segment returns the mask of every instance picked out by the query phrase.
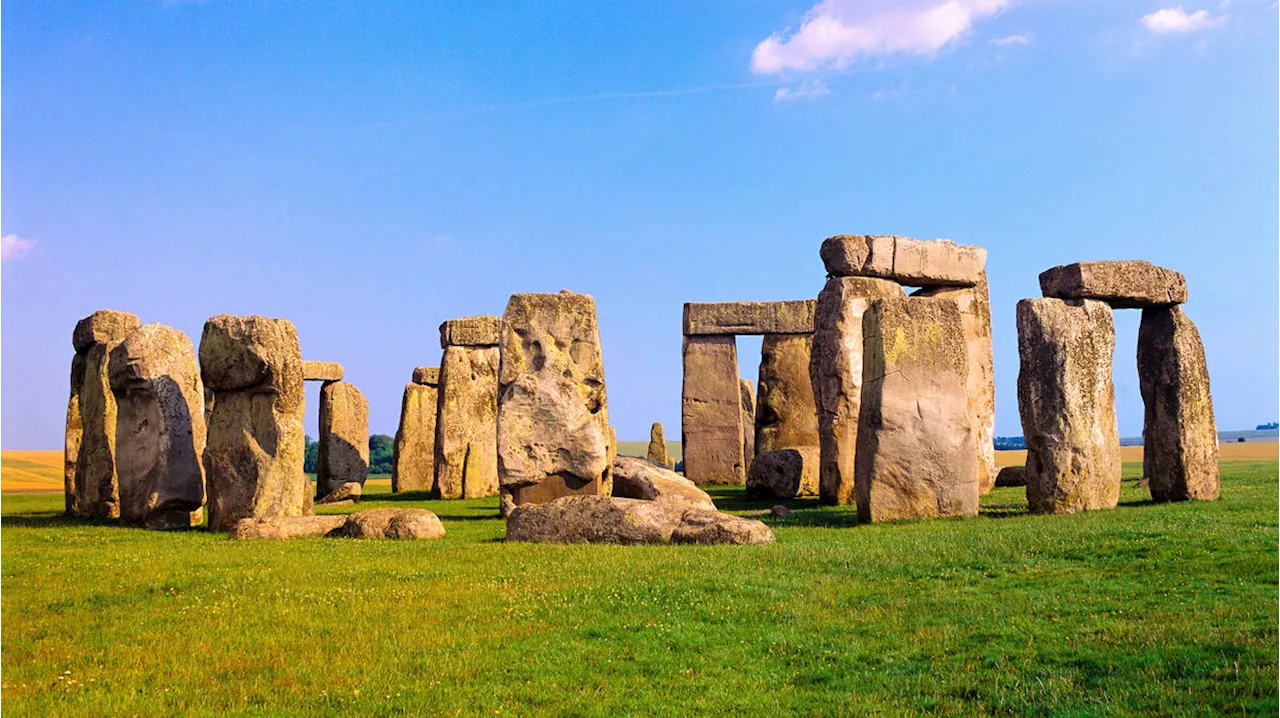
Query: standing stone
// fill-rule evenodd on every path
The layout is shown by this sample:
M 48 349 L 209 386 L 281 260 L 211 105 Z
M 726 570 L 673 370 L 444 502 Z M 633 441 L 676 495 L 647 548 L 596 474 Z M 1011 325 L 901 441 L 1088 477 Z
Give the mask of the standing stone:
M 79 397 L 85 378 L 86 354 L 77 353 L 73 356 L 70 383 L 70 395 L 67 408 L 64 444 L 64 484 L 65 512 L 70 515 L 79 514 L 79 509 L 76 491 L 76 473 L 80 448 L 83 436 L 83 429 L 79 407 Z
M 998 471 L 995 461 L 994 435 L 995 425 L 995 383 L 989 295 L 985 271 L 973 287 L 929 287 L 916 292 L 913 296 L 953 299 L 959 305 L 965 336 L 968 364 L 967 390 L 969 399 L 968 411 L 973 423 L 975 440 L 979 451 L 978 478 L 980 495 L 986 495 L 993 489 Z
M 834 277 L 828 280 L 817 300 L 810 373 L 817 411 L 820 454 L 820 497 L 825 504 L 850 505 L 855 503 L 855 460 L 863 381 L 863 314 L 874 299 L 903 297 L 903 289 L 894 281 L 866 277 Z
M 444 499 L 479 498 L 495 495 L 498 489 L 497 429 L 498 373 L 500 366 L 500 351 L 498 346 L 451 346 L 445 347 L 441 361 L 439 397 L 435 447 L 435 486 L 432 494 Z
M 1017 306 L 1017 324 L 1020 360 L 1018 398 L 1021 420 L 1028 451 L 1026 463 L 1028 505 L 1034 513 L 1073 513 L 1081 510 L 1115 508 L 1121 487 L 1121 463 L 1112 378 L 1112 361 L 1115 339 L 1111 308 L 1098 300 L 1022 299 Z
M 951 299 L 905 298 L 877 299 L 864 314 L 864 377 L 856 459 L 856 495 L 860 521 L 875 521 L 976 515 L 978 511 L 978 455 L 966 392 L 967 356 L 962 321 L 957 303 Z
M 819 446 L 816 408 L 809 370 L 812 342 L 812 334 L 770 334 L 763 337 L 755 419 L 755 455 L 785 448 L 814 447 Z
M 368 403 L 361 391 L 351 383 L 340 381 L 323 383 L 320 393 L 319 431 L 316 498 L 325 497 L 346 483 L 353 482 L 363 485 L 368 473 L 369 455 Z
M 78 322 L 73 334 L 73 344 L 78 356 L 83 356 L 83 362 L 73 361 L 73 370 L 79 363 L 83 368 L 83 378 L 80 383 L 77 401 L 81 426 L 81 438 L 76 457 L 74 488 L 79 514 L 92 518 L 119 517 L 119 492 L 116 464 L 116 439 L 117 405 L 110 387 L 109 366 L 109 353 L 131 332 L 139 327 L 138 317 L 130 313 L 107 310 L 100 310 Z
M 413 491 L 427 491 L 432 488 L 435 471 L 435 445 L 439 376 L 438 367 L 419 367 L 414 370 L 412 383 L 405 386 L 399 424 L 395 437 L 393 451 L 392 492 Z
M 301 354 L 295 326 L 287 320 L 253 316 L 218 315 L 206 321 L 199 349 L 202 378 L 214 393 L 215 401 L 209 424 L 205 462 L 209 531 L 230 531 L 240 519 L 303 515 L 311 500 L 310 485 L 303 471 L 305 440 L 303 427 L 305 400 Z
M 742 413 L 741 413 L 743 437 L 743 452 L 744 462 L 748 467 L 756 455 L 755 448 L 755 431 L 756 401 L 754 385 L 751 380 L 740 378 L 739 383 Z
M 110 353 L 109 368 L 111 386 L 118 409 L 116 428 L 116 451 L 121 523 L 149 528 L 191 527 L 198 520 L 205 493 L 204 471 L 201 462 L 206 444 L 203 398 L 204 391 L 194 347 L 185 333 L 155 322 L 133 331 Z
M 651 435 L 647 453 L 647 460 L 660 466 L 664 466 L 671 468 L 673 464 L 668 457 L 663 425 L 659 422 L 654 422 L 651 427 Z
M 605 379 L 594 300 L 589 296 L 565 291 L 558 294 L 512 294 L 503 316 L 499 384 L 498 423 L 498 462 L 501 487 L 511 494 L 514 505 L 545 502 L 561 496 L 583 494 L 608 497 L 612 490 L 611 469 L 615 449 L 608 417 Z
M 743 423 L 735 338 L 727 335 L 698 335 L 683 337 L 682 438 L 684 475 L 697 484 L 745 484 Z
M 1152 497 L 1155 501 L 1214 500 L 1219 494 L 1218 440 L 1207 366 L 1198 329 L 1179 307 L 1143 309 L 1138 342 L 1138 372 L 1145 408 L 1144 431 L 1144 474 L 1148 481 Z

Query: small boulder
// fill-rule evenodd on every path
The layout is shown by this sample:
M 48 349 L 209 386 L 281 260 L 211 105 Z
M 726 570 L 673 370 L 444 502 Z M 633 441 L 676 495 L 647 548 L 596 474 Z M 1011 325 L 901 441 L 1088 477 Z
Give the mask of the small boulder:
M 765 524 L 759 521 L 714 511 L 694 509 L 685 512 L 680 524 L 672 533 L 671 544 L 721 544 L 744 545 L 773 543 L 775 539 L 771 529 Z
M 775 505 L 770 509 L 769 514 L 774 517 L 784 519 L 790 519 L 794 517 L 794 513 L 789 509 L 782 505 Z
M 348 521 L 345 515 L 327 516 L 283 516 L 260 518 L 245 518 L 238 521 L 230 533 L 231 539 L 260 539 L 277 540 L 328 536 L 339 530 Z
M 666 498 L 684 501 L 690 504 L 712 510 L 716 509 L 710 496 L 691 481 L 670 470 L 643 459 L 619 456 L 615 458 L 613 465 L 613 496 L 652 501 Z
M 374 539 L 434 539 L 443 537 L 446 532 L 437 515 L 425 509 L 372 509 L 348 515 L 338 535 L 349 538 Z
M 747 478 L 746 491 L 748 498 L 765 498 L 788 499 L 798 496 L 816 496 L 819 492 L 819 472 L 820 452 L 819 447 L 797 447 L 759 453 L 753 461 Z
M 1021 487 L 1027 485 L 1027 478 L 1025 466 L 1008 466 L 1000 469 L 996 477 L 995 482 L 995 487 Z
M 352 503 L 360 501 L 362 493 L 362 485 L 357 482 L 347 482 L 342 484 L 330 493 L 315 502 L 316 505 L 333 505 L 341 502 Z

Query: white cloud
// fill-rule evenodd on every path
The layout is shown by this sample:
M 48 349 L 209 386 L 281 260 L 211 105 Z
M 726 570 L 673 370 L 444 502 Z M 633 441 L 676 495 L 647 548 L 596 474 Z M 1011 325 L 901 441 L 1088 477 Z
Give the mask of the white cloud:
M 976 20 L 995 14 L 1009 4 L 1010 0 L 823 0 L 806 13 L 800 27 L 792 33 L 789 28 L 774 34 L 757 45 L 751 57 L 751 69 L 758 74 L 769 74 L 788 70 L 803 71 L 843 68 L 862 58 L 897 54 L 931 56 L 969 30 Z
M 1024 34 L 1014 34 L 1008 36 L 992 39 L 990 44 L 1000 47 L 1005 47 L 1013 45 L 1025 45 L 1030 44 L 1031 40 L 1030 35 Z
M 7 261 L 18 259 L 25 257 L 36 243 L 35 239 L 24 239 L 15 234 L 7 234 L 0 238 L 0 260 Z
M 1141 17 L 1139 22 L 1151 32 L 1157 34 L 1184 34 L 1203 31 L 1221 25 L 1226 19 L 1226 15 L 1213 16 L 1206 10 L 1199 10 L 1188 14 L 1180 4 L 1179 6 L 1161 9 Z
M 804 99 L 811 99 L 830 94 L 830 90 L 823 80 L 814 79 L 802 83 L 794 89 L 786 87 L 779 87 L 775 93 L 774 98 L 775 102 L 780 102 Z

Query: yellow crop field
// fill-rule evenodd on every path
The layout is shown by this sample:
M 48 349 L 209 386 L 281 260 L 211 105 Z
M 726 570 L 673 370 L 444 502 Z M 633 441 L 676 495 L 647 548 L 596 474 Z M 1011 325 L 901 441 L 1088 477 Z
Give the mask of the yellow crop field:
M 1280 441 L 1253 441 L 1240 443 L 1220 443 L 1219 461 L 1254 460 L 1280 460 Z M 1016 466 L 1025 464 L 1026 450 L 995 451 L 997 466 Z M 1141 462 L 1143 458 L 1143 446 L 1123 446 L 1121 450 L 1122 462 Z
M 63 468 L 63 451 L 2 451 L 0 455 L 0 491 L 62 491 L 64 487 Z

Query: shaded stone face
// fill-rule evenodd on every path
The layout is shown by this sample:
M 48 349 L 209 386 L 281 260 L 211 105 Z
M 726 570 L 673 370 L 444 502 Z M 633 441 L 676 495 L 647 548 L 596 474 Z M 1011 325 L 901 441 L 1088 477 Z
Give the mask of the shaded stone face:
M 661 499 L 676 500 L 714 510 L 715 506 L 709 495 L 687 479 L 664 467 L 643 459 L 619 456 L 615 458 L 613 466 L 613 496 L 653 501 Z
M 960 311 L 954 300 L 922 298 L 877 299 L 863 315 L 864 377 L 856 459 L 856 495 L 860 521 L 875 521 L 973 515 L 978 511 L 977 453 L 966 393 L 967 357 Z
M 682 435 L 684 475 L 697 484 L 745 484 L 743 421 L 735 339 L 731 336 L 685 336 L 683 346 Z
M 1055 267 L 1040 274 L 1039 280 L 1043 296 L 1064 299 L 1094 299 L 1106 302 L 1115 308 L 1137 308 L 1178 304 L 1187 302 L 1187 287 L 1185 278 L 1181 273 L 1140 260 L 1119 261 L 1083 262 Z
M 755 456 L 755 428 L 756 402 L 754 384 L 749 380 L 740 378 L 739 383 L 742 413 L 741 418 L 743 437 L 743 453 L 744 465 L 749 466 L 751 461 Z
M 1034 513 L 1073 513 L 1081 510 L 1114 508 L 1119 499 L 1121 464 L 1112 379 L 1112 361 L 1115 339 L 1110 307 L 1094 300 L 1072 301 L 1049 299 L 1024 299 L 1016 305 L 1020 361 L 1017 398 L 1028 451 L 1026 464 L 1028 504 Z
M 109 362 L 110 383 L 117 404 L 116 449 L 121 523 L 152 528 L 189 527 L 204 502 L 205 486 L 202 458 L 207 444 L 203 402 L 204 390 L 192 341 L 182 332 L 160 324 L 148 324 L 134 331 L 111 352 Z
M 660 466 L 667 466 L 669 469 L 667 450 L 664 433 L 663 425 L 659 422 L 654 422 L 651 427 L 651 432 L 650 441 L 647 450 L 647 460 Z
M 685 303 L 684 308 L 684 334 L 688 336 L 701 335 L 732 335 L 805 334 L 813 332 L 814 300 L 792 300 L 791 301 L 767 302 Z
M 95 344 L 85 352 L 85 378 L 79 394 L 78 402 L 81 424 L 81 439 L 78 452 L 75 476 L 75 491 L 80 514 L 92 518 L 114 518 L 119 516 L 119 491 L 116 466 L 116 441 L 117 405 L 109 383 L 109 353 L 119 342 L 111 342 L 104 344 Z
M 344 376 L 344 369 L 341 364 L 335 362 L 313 361 L 303 361 L 303 377 L 305 381 L 337 382 L 342 380 Z
M 348 382 L 327 382 L 321 387 L 316 497 L 325 497 L 346 483 L 353 482 L 363 485 L 367 477 L 369 460 L 368 402 L 358 388 Z
M 501 337 L 502 317 L 483 315 L 447 320 L 440 325 L 440 340 L 442 350 L 452 346 L 470 346 L 479 347 L 500 345 Z
M 819 467 L 820 453 L 818 447 L 800 447 L 770 451 L 757 455 L 753 461 L 747 479 L 746 490 L 749 498 L 789 499 L 798 496 L 816 496 L 819 492 Z
M 479 498 L 495 495 L 498 489 L 497 434 L 497 405 L 500 352 L 498 346 L 447 346 L 444 351 L 440 371 L 438 414 L 436 425 L 434 494 L 440 498 Z
M 137 316 L 131 313 L 112 310 L 99 310 L 78 322 L 73 332 L 72 343 L 77 354 L 86 352 L 95 345 L 112 344 L 121 341 L 130 333 L 141 325 Z
M 514 294 L 504 313 L 500 357 L 497 446 L 500 484 L 514 496 L 516 503 L 541 499 L 538 486 L 557 487 L 575 493 L 607 495 L 611 492 L 611 468 L 613 453 L 594 300 L 590 296 L 565 292 L 557 294 Z
M 1145 407 L 1144 426 L 1144 472 L 1155 501 L 1212 500 L 1219 496 L 1218 456 L 1219 445 L 1206 361 L 1198 330 L 1178 306 L 1143 309 L 1138 342 L 1138 374 Z
M 873 299 L 903 297 L 901 285 L 889 280 L 863 277 L 835 277 L 828 280 L 818 298 L 809 372 L 816 404 L 820 453 L 820 495 L 824 503 L 834 505 L 851 505 L 855 503 L 855 461 L 863 379 L 863 315 Z
M 885 235 L 840 235 L 826 239 L 821 246 L 820 254 L 829 276 L 838 277 L 859 276 L 883 278 L 914 286 L 970 286 L 982 280 L 987 250 L 977 246 L 956 244 L 948 240 L 935 240 L 923 241 L 905 237 Z
M 762 355 L 759 372 L 755 419 L 755 451 L 757 455 L 783 448 L 817 447 L 819 443 L 816 408 L 809 370 L 812 345 L 812 334 L 765 335 L 762 345 Z
M 83 432 L 79 410 L 79 401 L 78 392 L 74 392 L 70 397 L 67 408 L 64 444 L 64 491 L 65 513 L 73 515 L 79 512 L 75 486 L 75 473 Z
M 1010 466 L 999 469 L 995 482 L 995 487 L 1025 487 L 1027 484 L 1027 478 L 1025 466 Z
M 410 383 L 404 389 L 399 427 L 396 432 L 393 455 L 392 492 L 431 490 L 434 481 L 436 421 L 437 417 L 438 389 L 434 384 Z
M 302 470 L 305 445 L 303 418 L 305 407 L 302 362 L 296 330 L 289 320 L 252 316 L 244 317 L 220 315 L 206 321 L 199 351 L 202 378 L 214 393 L 214 406 L 209 419 L 207 448 L 204 456 L 209 526 L 210 531 L 230 531 L 240 519 L 303 515 L 311 503 L 310 486 Z

